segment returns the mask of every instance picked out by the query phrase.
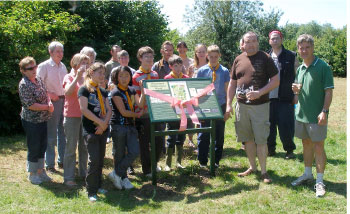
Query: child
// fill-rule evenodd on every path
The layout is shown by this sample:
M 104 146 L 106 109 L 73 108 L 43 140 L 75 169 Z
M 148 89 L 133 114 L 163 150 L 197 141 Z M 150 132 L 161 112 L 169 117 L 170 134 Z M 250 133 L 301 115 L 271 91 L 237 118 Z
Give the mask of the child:
M 151 169 L 150 146 L 150 136 L 151 132 L 150 127 L 150 120 L 148 112 L 147 105 L 144 105 L 144 115 L 141 117 L 136 119 L 136 124 L 139 136 L 140 151 L 140 155 L 143 174 L 148 177 L 151 177 Z M 138 95 L 141 95 L 141 81 L 147 79 L 158 79 L 158 73 L 151 70 L 153 63 L 154 56 L 154 52 L 152 48 L 146 46 L 138 49 L 137 57 L 141 64 L 140 68 L 135 73 L 132 78 L 133 86 L 136 91 Z M 163 137 L 155 137 L 156 156 L 156 160 L 158 163 L 163 147 Z M 161 129 L 159 122 L 155 128 L 157 131 Z M 136 106 L 135 111 L 139 112 L 141 109 Z M 161 168 L 157 166 L 157 171 L 161 171 Z
M 97 193 L 106 193 L 107 191 L 101 188 L 102 180 L 102 174 L 103 162 L 105 154 L 108 124 L 112 114 L 107 95 L 107 92 L 98 85 L 105 77 L 105 66 L 101 63 L 97 62 L 88 68 L 85 79 L 85 84 L 78 90 L 78 97 L 81 111 L 83 115 L 82 119 L 84 140 L 88 151 L 88 170 L 86 178 L 86 184 L 89 200 L 94 203 L 97 199 Z
M 170 135 L 167 140 L 167 147 L 166 156 L 167 154 L 166 162 L 165 171 L 170 171 L 171 169 L 172 155 L 174 151 L 174 147 L 176 144 L 177 157 L 177 161 L 176 166 L 179 168 L 184 168 L 181 164 L 181 162 L 183 154 L 183 146 L 185 139 L 185 135 L 183 134 L 178 134 L 174 135 Z M 183 68 L 183 61 L 180 56 L 174 55 L 173 56 L 169 58 L 169 66 L 171 70 L 170 74 L 166 75 L 164 79 L 176 79 L 189 78 L 186 74 L 182 74 Z M 178 129 L 180 124 L 179 122 L 169 122 L 168 124 L 167 122 L 168 128 L 169 130 Z
M 144 100 L 143 90 L 141 90 L 141 98 L 136 92 L 134 88 L 130 87 L 132 84 L 132 72 L 128 66 L 119 66 L 111 75 L 111 80 L 116 86 L 116 88 L 112 90 L 110 95 L 112 106 L 112 117 L 110 122 L 111 126 L 111 133 L 113 141 L 114 169 L 108 176 L 113 182 L 116 188 L 121 189 L 130 189 L 134 188 L 127 176 L 127 170 L 139 154 L 138 134 L 135 125 L 135 117 L 138 118 L 143 114 L 143 109 L 139 113 L 135 113 L 135 104 L 141 108 L 143 107 L 145 99 Z M 125 148 L 127 148 L 127 155 L 125 152 Z
M 220 105 L 223 113 L 226 112 L 226 101 L 227 89 L 230 78 L 228 69 L 219 64 L 219 59 L 221 55 L 218 45 L 212 45 L 208 47 L 208 56 L 209 64 L 205 65 L 198 70 L 197 78 L 211 77 L 213 82 L 215 86 L 215 90 L 219 105 Z M 201 167 L 206 167 L 208 160 L 208 156 L 210 140 L 210 133 L 199 133 L 197 138 L 198 144 L 198 159 Z M 216 128 L 215 151 L 215 166 L 218 167 L 222 155 L 224 140 L 225 123 L 223 119 L 219 119 L 221 120 L 216 120 Z M 201 127 L 209 127 L 211 121 L 207 120 L 201 123 Z

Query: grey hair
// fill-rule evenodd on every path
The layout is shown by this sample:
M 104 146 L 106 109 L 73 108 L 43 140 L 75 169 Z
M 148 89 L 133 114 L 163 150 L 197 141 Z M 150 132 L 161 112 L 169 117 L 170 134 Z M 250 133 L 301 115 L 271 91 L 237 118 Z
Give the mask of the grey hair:
M 297 40 L 297 46 L 304 42 L 306 42 L 312 45 L 313 47 L 314 45 L 314 39 L 311 35 L 307 34 L 303 34 L 299 36 Z
M 89 55 L 87 54 L 92 53 L 94 57 L 95 58 L 96 58 L 96 54 L 97 55 L 95 51 L 92 47 L 84 46 L 80 52 L 82 54 L 84 54 Z
M 257 39 L 258 43 L 259 42 L 259 38 L 258 34 L 252 31 L 249 31 L 245 33 L 242 37 L 242 39 L 241 37 L 242 43 L 241 42 L 242 46 L 244 43 L 244 37 L 247 35 L 255 35 Z
M 48 49 L 50 54 L 51 53 L 55 50 L 56 47 L 61 47 L 63 50 L 63 44 L 57 41 L 54 41 L 50 43 Z

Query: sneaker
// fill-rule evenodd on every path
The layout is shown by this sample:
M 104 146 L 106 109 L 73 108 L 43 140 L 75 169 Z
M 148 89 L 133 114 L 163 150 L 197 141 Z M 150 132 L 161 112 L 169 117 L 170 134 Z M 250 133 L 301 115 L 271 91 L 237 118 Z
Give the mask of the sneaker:
M 106 194 L 108 191 L 106 189 L 100 188 L 98 190 L 99 195 L 100 194 Z
M 38 185 L 42 183 L 42 181 L 37 173 L 32 173 L 34 174 L 30 174 L 28 177 L 28 180 L 33 184 Z
M 118 189 L 122 189 L 121 181 L 121 177 L 117 175 L 116 174 L 114 170 L 112 172 L 108 174 L 108 176 L 113 183 L 116 188 Z
M 316 197 L 322 197 L 324 196 L 326 192 L 325 190 L 325 186 L 322 182 L 318 182 L 320 183 L 315 184 L 314 188 L 316 191 Z
M 128 166 L 127 173 L 127 174 L 132 175 L 136 174 L 135 173 L 135 171 L 133 167 L 131 165 L 129 168 Z
M 292 186 L 298 186 L 305 183 L 312 182 L 314 178 L 313 179 L 313 175 L 309 176 L 308 176 L 304 174 L 298 178 L 291 183 Z
M 58 171 L 53 167 L 46 167 L 46 171 L 50 172 L 51 173 L 58 173 Z
M 52 178 L 48 176 L 45 170 L 43 170 L 42 173 L 39 174 L 40 179 L 44 182 L 51 182 L 52 180 Z
M 165 172 L 167 172 L 171 171 L 171 169 L 167 164 L 164 169 Z
M 179 163 L 177 163 L 176 166 L 177 168 L 184 169 L 186 167 L 184 167 Z
M 94 201 L 95 203 L 98 199 L 97 195 L 91 195 L 93 196 L 89 196 L 89 201 L 93 203 Z
M 112 138 L 110 137 L 108 138 L 107 139 L 106 144 L 108 144 L 112 142 Z
M 152 173 L 149 173 L 145 175 L 146 177 L 151 178 L 152 178 Z
M 124 178 L 121 183 L 123 188 L 127 190 L 131 189 L 135 188 L 134 187 L 128 178 Z
M 162 170 L 160 166 L 157 165 L 156 170 L 156 172 L 160 172 Z
M 219 168 L 219 164 L 215 163 L 215 168 Z
M 291 152 L 287 152 L 285 156 L 285 159 L 295 159 L 295 156 L 292 150 Z
M 200 166 L 199 164 L 200 168 L 207 168 L 207 165 L 205 164 L 200 164 Z

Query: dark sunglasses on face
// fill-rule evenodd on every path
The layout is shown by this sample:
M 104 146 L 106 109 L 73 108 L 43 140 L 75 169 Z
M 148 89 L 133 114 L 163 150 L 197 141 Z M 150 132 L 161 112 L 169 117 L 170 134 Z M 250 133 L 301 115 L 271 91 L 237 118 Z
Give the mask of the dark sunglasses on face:
M 31 71 L 37 68 L 37 65 L 34 65 L 36 66 L 25 68 L 24 69 L 25 71 L 30 70 Z

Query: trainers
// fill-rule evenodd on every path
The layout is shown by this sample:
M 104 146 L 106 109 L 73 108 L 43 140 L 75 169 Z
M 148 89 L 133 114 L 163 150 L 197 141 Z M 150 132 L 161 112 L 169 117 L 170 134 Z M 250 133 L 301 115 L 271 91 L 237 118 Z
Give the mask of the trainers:
M 28 180 L 33 184 L 38 185 L 42 183 L 42 181 L 37 173 L 32 173 L 34 174 L 30 174 L 28 177 Z
M 156 172 L 160 172 L 162 170 L 160 166 L 157 165 L 156 170 Z
M 179 163 L 177 163 L 176 166 L 177 168 L 184 169 L 186 167 L 184 167 Z
M 116 188 L 118 189 L 122 189 L 121 181 L 121 177 L 117 175 L 116 174 L 114 170 L 112 172 L 108 174 L 108 176 L 113 183 Z
M 44 182 L 51 182 L 52 180 L 52 178 L 48 176 L 45 170 L 43 170 L 42 173 L 39 174 L 40 179 Z
M 322 182 L 318 182 L 320 183 L 315 184 L 314 188 L 316 191 L 316 197 L 322 197 L 324 196 L 326 192 L 325 190 L 325 186 Z
M 199 164 L 200 168 L 207 168 L 207 165 L 205 164 L 200 164 L 200 166 Z
M 121 183 L 123 188 L 127 190 L 131 189 L 135 188 L 134 187 L 128 178 L 124 178 Z
M 149 173 L 145 175 L 146 177 L 151 178 L 152 178 L 152 173 Z
M 98 199 L 97 195 L 91 195 L 93 196 L 89 196 L 89 201 L 92 202 L 96 202 Z
M 106 194 L 108 191 L 106 189 L 100 188 L 98 190 L 99 195 L 100 194 Z
M 215 163 L 215 168 L 219 168 L 219 164 Z
M 291 183 L 292 186 L 298 186 L 305 183 L 312 182 L 314 178 L 313 179 L 313 175 L 309 176 L 308 176 L 304 174 L 298 178 Z
M 295 157 L 295 156 L 292 150 L 291 152 L 287 152 L 285 156 L 285 159 L 294 159 Z
M 129 168 L 128 166 L 127 173 L 127 174 L 134 175 L 135 173 L 135 171 L 133 167 L 131 165 Z
M 167 172 L 171 171 L 171 169 L 167 164 L 164 168 L 164 171 Z

